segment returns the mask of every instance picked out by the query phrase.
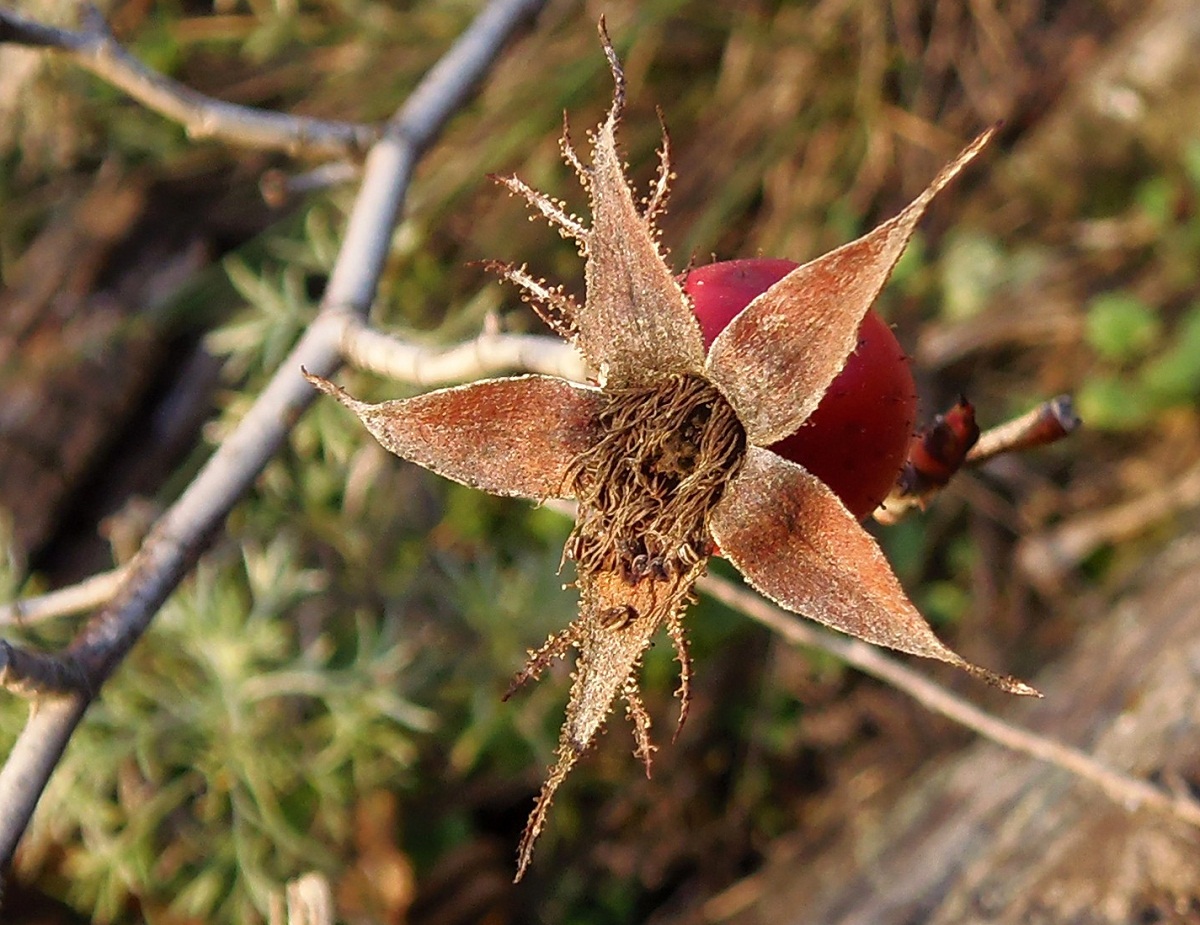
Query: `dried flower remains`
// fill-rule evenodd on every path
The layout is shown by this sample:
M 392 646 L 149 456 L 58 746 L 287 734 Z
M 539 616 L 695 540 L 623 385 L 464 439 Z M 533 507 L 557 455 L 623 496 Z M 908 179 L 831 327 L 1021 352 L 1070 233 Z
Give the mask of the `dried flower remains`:
M 639 756 L 649 771 L 654 745 L 637 681 L 642 657 L 658 630 L 665 627 L 680 660 L 680 725 L 686 716 L 691 668 L 682 618 L 715 547 L 764 595 L 792 611 L 872 643 L 951 663 L 1014 693 L 1037 693 L 1021 682 L 972 665 L 941 643 L 908 599 L 874 540 L 821 480 L 764 448 L 801 427 L 855 347 L 859 324 L 884 285 L 929 201 L 988 143 L 990 131 L 976 138 L 904 211 L 860 238 L 797 268 L 752 301 L 715 340 L 707 354 L 687 297 L 659 249 L 655 218 L 664 208 L 670 174 L 665 132 L 658 176 L 649 196 L 639 202 L 627 181 L 615 137 L 626 94 L 622 70 L 601 22 L 600 34 L 616 86 L 608 116 L 591 138 L 591 162 L 585 165 L 564 131 L 561 150 L 590 197 L 591 226 L 514 177 L 500 180 L 577 244 L 586 261 L 586 297 L 583 305 L 515 265 L 494 264 L 499 274 L 518 286 L 549 326 L 579 348 L 594 385 L 536 375 L 490 380 L 375 405 L 360 403 L 328 380 L 309 379 L 348 406 L 387 449 L 453 480 L 500 495 L 576 499 L 579 513 L 564 554 L 575 563 L 579 617 L 533 653 L 513 684 L 514 690 L 575 648 L 578 656 L 556 758 L 529 819 L 519 850 L 517 879 L 525 873 L 555 791 L 601 729 L 618 698 L 624 701 Z

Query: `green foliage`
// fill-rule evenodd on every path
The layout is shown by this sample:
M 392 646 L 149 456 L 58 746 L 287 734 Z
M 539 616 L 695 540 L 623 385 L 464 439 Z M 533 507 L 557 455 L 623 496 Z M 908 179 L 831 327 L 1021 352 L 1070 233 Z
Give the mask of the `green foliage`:
M 1200 302 L 1191 304 L 1177 321 L 1166 328 L 1157 312 L 1132 295 L 1118 293 L 1096 298 L 1090 307 L 1087 319 L 1087 339 L 1100 358 L 1097 370 L 1082 386 L 1078 398 L 1079 413 L 1090 426 L 1114 430 L 1124 430 L 1145 426 L 1166 409 L 1195 402 L 1200 396 Z
M 1142 384 L 1153 401 L 1162 406 L 1181 404 L 1200 396 L 1200 303 L 1195 303 L 1177 325 L 1171 343 L 1146 364 L 1141 375 Z
M 249 922 L 265 911 L 270 893 L 287 879 L 317 867 L 337 874 L 353 837 L 352 815 L 357 796 L 403 775 L 416 759 L 415 733 L 432 729 L 432 716 L 405 697 L 414 648 L 399 637 L 397 624 L 363 613 L 322 613 L 313 601 L 327 588 L 324 575 L 298 561 L 295 539 L 283 532 L 265 546 L 244 545 L 241 556 L 211 555 L 163 608 L 150 632 L 88 713 L 43 799 L 21 861 L 26 871 L 50 862 L 57 846 L 68 899 L 99 922 L 119 920 L 135 896 L 144 907 L 207 921 Z M 3 714 L 6 739 L 13 734 L 24 712 L 8 699 Z
M 1137 297 L 1127 293 L 1115 292 L 1102 294 L 1093 299 L 1087 310 L 1085 335 L 1088 342 L 1103 359 L 1119 363 L 1127 363 L 1145 355 L 1157 344 L 1161 335 L 1161 320 L 1154 310 Z
M 936 626 L 953 626 L 970 613 L 972 570 L 976 557 L 975 545 L 964 535 L 956 532 L 948 539 L 943 534 L 944 526 L 931 532 L 929 528 L 930 514 L 915 512 L 897 524 L 879 532 L 879 539 L 893 567 L 923 614 Z
M 1152 302 L 1135 293 L 1119 290 L 1095 296 L 1087 306 L 1085 339 L 1097 356 L 1092 371 L 1078 393 L 1078 411 L 1090 427 L 1112 430 L 1130 430 L 1152 426 L 1164 411 L 1200 401 L 1200 301 L 1195 300 L 1196 268 L 1200 263 L 1200 214 L 1194 204 L 1200 197 L 1200 141 L 1192 140 L 1183 145 L 1179 164 L 1142 180 L 1133 191 L 1124 221 L 1137 228 L 1139 222 L 1147 228 L 1155 296 Z
M 244 253 L 225 258 L 224 268 L 233 287 L 246 304 L 234 317 L 208 335 L 207 346 L 215 353 L 226 357 L 225 373 L 228 378 L 242 379 L 252 372 L 264 374 L 275 370 L 316 313 L 310 283 L 325 276 L 332 268 L 337 246 L 328 207 L 317 203 L 306 212 L 302 226 L 294 232 L 277 235 L 269 241 L 264 253 L 252 264 Z
M 1039 274 L 1045 262 L 1041 253 L 1033 246 L 1007 247 L 989 234 L 968 227 L 960 229 L 952 229 L 946 234 L 938 260 L 941 299 L 939 315 L 948 321 L 961 321 L 977 316 L 989 306 L 995 306 L 998 296 L 1007 290 L 1015 289 Z
M 1080 414 L 1090 427 L 1108 430 L 1121 430 L 1132 429 L 1146 424 L 1152 416 L 1152 409 L 1143 393 L 1132 387 L 1131 383 L 1122 378 L 1110 375 L 1094 375 L 1084 382 L 1075 400 Z
M 986 307 L 1007 276 L 1004 253 L 998 243 L 989 236 L 968 230 L 948 233 L 940 260 L 943 292 L 942 313 L 948 320 L 959 321 L 976 316 Z

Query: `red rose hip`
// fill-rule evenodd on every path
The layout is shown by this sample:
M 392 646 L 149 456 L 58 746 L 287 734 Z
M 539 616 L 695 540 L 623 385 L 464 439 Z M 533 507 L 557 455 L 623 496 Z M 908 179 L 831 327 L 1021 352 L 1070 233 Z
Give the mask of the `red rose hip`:
M 870 515 L 888 494 L 907 456 L 915 419 L 916 392 L 908 361 L 888 326 L 871 310 L 860 325 L 858 345 L 812 415 L 799 430 L 769 448 L 804 467 L 830 487 L 860 520 Z M 752 300 L 799 265 L 789 260 L 757 258 L 714 263 L 689 271 L 682 285 L 691 299 L 707 348 L 725 326 Z

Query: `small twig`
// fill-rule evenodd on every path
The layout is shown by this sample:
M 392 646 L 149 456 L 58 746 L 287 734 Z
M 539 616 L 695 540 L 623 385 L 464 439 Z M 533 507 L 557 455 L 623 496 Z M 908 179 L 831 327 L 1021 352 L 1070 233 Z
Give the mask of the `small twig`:
M 103 605 L 111 599 L 124 577 L 124 569 L 116 569 L 89 577 L 75 585 L 0 605 L 0 625 L 26 625 L 58 617 L 80 613 Z
M 585 374 L 582 358 L 574 348 L 557 338 L 548 336 L 503 334 L 486 330 L 474 339 L 447 348 L 426 346 L 404 341 L 373 329 L 360 320 L 345 326 L 342 342 L 343 357 L 348 364 L 399 381 L 422 386 L 432 386 L 472 380 L 504 372 L 518 371 L 554 375 L 581 382 Z
M 1039 588 L 1057 592 L 1063 577 L 1099 548 L 1138 535 L 1157 523 L 1180 511 L 1200 504 L 1200 464 L 1174 481 L 1123 504 L 1089 515 L 1078 516 L 1045 533 L 1025 538 L 1018 544 L 1016 559 L 1019 568 Z
M 11 10 L 0 8 L 0 41 L 60 52 L 84 69 L 119 88 L 146 107 L 181 124 L 191 138 L 216 139 L 240 146 L 324 157 L 359 159 L 382 134 L 378 126 L 317 119 L 261 110 L 212 99 L 149 69 L 125 51 L 112 35 L 100 13 L 89 4 L 82 7 L 83 30 L 75 31 L 55 28 L 24 17 Z
M 1083 751 L 1016 726 L 982 710 L 888 656 L 878 649 L 852 637 L 836 636 L 778 608 L 755 593 L 712 575 L 701 580 L 699 588 L 771 629 L 793 644 L 815 647 L 839 657 L 852 666 L 904 692 L 926 707 L 1002 746 L 1056 766 L 1098 787 L 1105 795 L 1127 810 L 1145 808 L 1158 811 L 1200 828 L 1200 803 L 1183 793 L 1170 794 L 1145 781 L 1110 768 Z
M 1045 402 L 1021 416 L 984 432 L 966 457 L 966 465 L 980 465 L 1001 454 L 1022 451 L 1053 443 L 1075 432 L 1081 426 L 1081 420 L 1075 413 L 1070 395 L 1060 395 Z
M 264 172 L 259 180 L 259 189 L 264 201 L 273 208 L 281 208 L 294 198 L 308 193 L 346 184 L 360 178 L 363 165 L 354 161 L 341 160 L 328 162 L 304 173 L 292 174 L 280 169 L 271 169 Z
M 0 687 L 12 693 L 29 698 L 81 693 L 90 694 L 91 690 L 86 673 L 78 663 L 68 656 L 58 656 L 32 652 L 16 646 L 4 640 L 0 640 Z

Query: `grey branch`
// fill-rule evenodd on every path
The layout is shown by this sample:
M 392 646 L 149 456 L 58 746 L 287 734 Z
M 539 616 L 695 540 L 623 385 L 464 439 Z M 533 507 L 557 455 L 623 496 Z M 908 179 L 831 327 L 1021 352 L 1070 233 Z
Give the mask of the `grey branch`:
M 811 646 L 833 654 L 854 667 L 906 693 L 928 709 L 942 715 L 1000 745 L 1059 767 L 1095 786 L 1115 803 L 1130 811 L 1143 808 L 1165 814 L 1200 828 L 1200 803 L 1184 793 L 1168 793 L 1143 780 L 1112 769 L 1081 750 L 1014 725 L 975 706 L 861 640 L 833 634 L 776 607 L 757 594 L 716 576 L 702 578 L 699 587 L 714 597 L 772 629 L 794 645 Z
M 32 597 L 16 600 L 8 604 L 0 605 L 0 627 L 7 625 L 27 625 L 55 618 L 84 612 L 106 604 L 112 598 L 124 576 L 123 568 L 94 575 L 76 584 Z
M 422 386 L 442 385 L 482 378 L 502 372 L 523 372 L 547 374 L 582 382 L 586 374 L 581 356 L 573 347 L 558 338 L 546 336 L 503 334 L 485 329 L 476 339 L 445 348 L 414 344 L 374 330 L 356 319 L 345 327 L 342 349 L 345 361 L 351 365 L 395 380 Z
M 329 158 L 360 158 L 381 133 L 378 126 L 323 120 L 261 110 L 211 99 L 144 66 L 114 39 L 99 11 L 85 4 L 82 14 L 84 28 L 80 31 L 58 29 L 24 17 L 11 10 L 0 8 L 0 41 L 60 52 L 79 66 L 129 94 L 142 105 L 181 124 L 192 139 L 218 139 L 231 144 L 258 149 L 283 150 L 293 155 L 302 153 Z
M 177 501 L 162 517 L 128 566 L 127 575 L 110 603 L 92 620 L 66 652 L 82 668 L 93 690 L 98 689 L 144 632 L 161 605 L 196 561 L 237 500 L 250 486 L 285 439 L 292 424 L 318 394 L 300 375 L 300 366 L 328 377 L 340 364 L 340 344 L 349 317 L 364 314 L 373 299 L 391 235 L 416 162 L 443 124 L 460 107 L 513 31 L 540 8 L 542 0 L 492 0 L 417 88 L 367 155 L 363 180 L 319 314 L 241 421 Z M 37 703 L 0 773 L 0 865 L 6 868 L 39 798 L 72 733 L 90 702 L 90 693 L 79 692 Z

